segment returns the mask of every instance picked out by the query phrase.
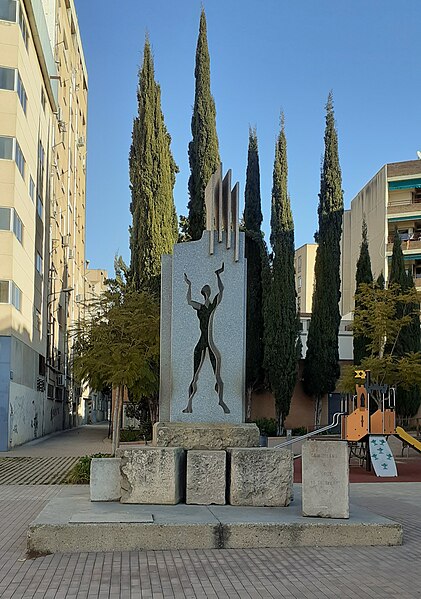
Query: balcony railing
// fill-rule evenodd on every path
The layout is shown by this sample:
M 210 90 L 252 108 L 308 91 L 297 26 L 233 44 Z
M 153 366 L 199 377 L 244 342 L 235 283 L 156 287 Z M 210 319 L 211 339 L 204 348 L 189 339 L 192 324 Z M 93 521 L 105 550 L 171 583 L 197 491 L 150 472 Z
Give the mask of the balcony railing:
M 404 213 L 417 212 L 421 213 L 421 201 L 409 201 L 403 204 L 399 204 L 389 203 L 387 209 L 388 215 L 395 214 Z
M 421 250 L 421 233 L 416 233 L 407 239 L 401 237 L 401 247 L 402 251 L 409 250 Z M 387 251 L 390 252 L 393 250 L 394 235 L 389 235 L 388 240 L 387 247 Z

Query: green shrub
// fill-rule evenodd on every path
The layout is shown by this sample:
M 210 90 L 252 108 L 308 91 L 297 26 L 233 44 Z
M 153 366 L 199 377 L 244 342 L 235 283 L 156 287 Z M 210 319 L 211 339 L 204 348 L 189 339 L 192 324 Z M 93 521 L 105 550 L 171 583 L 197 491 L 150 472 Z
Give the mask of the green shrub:
M 130 427 L 126 429 L 121 429 L 120 434 L 120 442 L 130 442 L 141 441 L 145 439 L 148 441 L 152 439 L 152 424 L 149 422 L 145 422 L 147 423 L 140 424 L 139 428 Z
M 84 456 L 80 458 L 78 462 L 74 465 L 67 475 L 64 481 L 65 484 L 89 484 L 90 480 L 90 467 L 92 458 L 104 458 L 111 457 L 111 454 L 105 454 L 100 453 L 89 456 Z
M 292 429 L 292 435 L 295 436 L 301 436 L 307 434 L 307 432 L 308 432 L 306 427 L 300 427 Z
M 261 418 L 254 421 L 258 427 L 261 435 L 272 436 L 276 436 L 277 432 L 277 421 L 273 418 Z

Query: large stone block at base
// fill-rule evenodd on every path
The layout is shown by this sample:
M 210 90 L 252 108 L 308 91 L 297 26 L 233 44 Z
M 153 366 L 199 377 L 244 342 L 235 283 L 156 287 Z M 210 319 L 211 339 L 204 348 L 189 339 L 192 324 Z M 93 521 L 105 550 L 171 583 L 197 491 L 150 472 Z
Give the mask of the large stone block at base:
M 119 501 L 121 495 L 120 472 L 120 458 L 93 458 L 91 462 L 90 471 L 90 497 L 91 501 Z
M 211 423 L 192 423 L 158 422 L 153 426 L 153 444 L 159 447 L 181 447 L 188 450 L 196 450 L 200 449 L 211 450 L 224 450 L 235 447 L 259 447 L 259 430 L 256 424 L 252 423 L 237 424 Z
M 185 451 L 181 448 L 158 448 L 150 446 L 146 447 L 124 448 L 117 450 L 117 456 L 121 458 L 121 503 L 147 504 L 176 504 L 184 499 L 185 481 Z
M 302 447 L 302 510 L 303 516 L 308 516 L 330 518 L 349 518 L 349 456 L 348 445 L 346 441 L 325 441 L 307 440 Z
M 247 449 L 230 449 L 230 488 L 229 495 L 231 505 L 244 506 L 259 506 L 278 507 L 289 506 L 292 496 L 293 474 L 293 453 L 288 449 L 249 448 Z
M 210 504 L 223 505 L 226 503 L 226 451 L 192 450 L 187 452 L 187 469 L 186 504 L 212 505 Z

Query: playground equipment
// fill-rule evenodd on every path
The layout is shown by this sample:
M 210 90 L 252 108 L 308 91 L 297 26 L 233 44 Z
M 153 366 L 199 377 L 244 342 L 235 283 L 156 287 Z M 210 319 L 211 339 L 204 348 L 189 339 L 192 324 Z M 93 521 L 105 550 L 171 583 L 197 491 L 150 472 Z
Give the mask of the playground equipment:
M 375 384 L 371 383 L 371 372 L 358 370 L 356 374 L 356 394 L 351 398 L 346 396 L 343 400 L 343 413 L 341 427 L 341 433 L 342 439 L 346 440 L 352 445 L 359 444 L 360 453 L 358 457 L 365 461 L 368 470 L 373 465 L 375 471 L 378 476 L 397 476 L 396 466 L 394 460 L 393 455 L 387 442 L 387 437 L 392 434 L 421 453 L 421 442 L 410 435 L 400 427 L 396 427 L 396 415 L 395 411 L 396 399 L 396 393 L 395 388 L 384 385 Z
M 351 454 L 360 459 L 370 471 L 372 465 L 376 475 L 382 477 L 389 477 L 398 476 L 395 461 L 387 440 L 388 435 L 393 435 L 400 439 L 404 444 L 413 448 L 421 453 L 421 441 L 416 439 L 400 427 L 396 427 L 396 415 L 395 411 L 396 399 L 396 391 L 394 387 L 372 383 L 370 371 L 357 370 L 356 375 L 356 394 L 352 396 L 344 396 L 342 400 L 341 411 L 334 414 L 332 423 L 303 435 L 289 439 L 275 446 L 275 448 L 283 448 L 336 428 L 340 423 L 341 427 L 341 437 L 349 443 L 351 448 Z

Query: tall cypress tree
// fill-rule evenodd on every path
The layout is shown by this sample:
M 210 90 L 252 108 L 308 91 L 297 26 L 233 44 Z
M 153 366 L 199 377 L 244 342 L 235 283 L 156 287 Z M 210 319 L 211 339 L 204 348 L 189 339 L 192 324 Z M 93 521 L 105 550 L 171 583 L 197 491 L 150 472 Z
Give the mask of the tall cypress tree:
M 312 313 L 307 340 L 307 350 L 303 373 L 303 381 L 305 392 L 315 398 L 315 424 L 320 425 L 322 401 L 324 395 L 334 391 L 340 372 L 339 363 L 338 336 L 340 321 L 339 301 L 340 297 L 340 243 L 342 228 L 343 204 L 343 195 L 338 150 L 338 139 L 335 124 L 332 93 L 330 92 L 326 106 L 325 151 L 321 174 L 321 182 L 318 211 L 319 226 L 316 238 L 318 245 L 315 266 L 315 287 L 313 297 Z
M 393 351 L 394 357 L 399 357 L 411 352 L 419 352 L 421 348 L 421 337 L 419 311 L 419 305 L 410 304 L 405 306 L 398 306 L 397 313 L 398 317 L 402 317 L 407 313 L 412 313 L 411 322 L 406 326 L 402 328 L 396 341 L 392 340 L 388 345 L 389 351 Z M 399 285 L 400 291 L 406 291 L 416 288 L 411 273 L 405 271 L 404 257 L 401 246 L 401 240 L 398 231 L 395 230 L 393 249 L 389 279 L 389 283 Z M 404 417 L 411 417 L 416 414 L 421 403 L 421 396 L 418 388 L 414 387 L 409 389 L 397 388 L 397 410 L 398 414 Z
M 282 114 L 281 131 L 276 142 L 273 175 L 271 218 L 271 242 L 273 253 L 272 275 L 268 289 L 265 289 L 264 306 L 265 331 L 264 338 L 264 363 L 270 385 L 275 398 L 278 427 L 281 430 L 285 418 L 288 414 L 297 376 L 298 356 L 297 345 L 299 333 L 299 324 L 296 300 L 294 260 L 294 227 L 287 187 L 287 152 L 284 119 Z
M 191 172 L 188 185 L 190 198 L 188 205 L 189 235 L 194 240 L 200 239 L 205 228 L 205 188 L 212 175 L 220 165 L 219 148 L 216 126 L 216 112 L 214 100 L 211 94 L 210 85 L 210 61 L 207 40 L 206 15 L 202 7 L 196 54 L 195 79 L 195 98 L 191 125 L 192 135 L 192 140 L 189 144 L 189 160 Z
M 262 254 L 264 247 L 261 226 L 263 218 L 261 209 L 260 176 L 258 145 L 256 130 L 250 128 L 249 133 L 248 159 L 246 176 L 244 221 L 246 237 L 245 242 L 245 254 L 247 261 L 247 315 L 246 338 L 246 388 L 248 393 L 258 385 L 263 379 L 263 335 Z
M 138 114 L 134 120 L 129 161 L 132 225 L 130 232 L 131 266 L 131 276 L 136 289 L 147 288 L 156 291 L 159 287 L 161 254 L 170 253 L 178 237 L 178 225 L 173 196 L 173 190 L 175 182 L 175 175 L 178 170 L 170 149 L 171 138 L 166 128 L 161 107 L 160 86 L 155 82 L 153 58 L 148 37 L 145 42 L 143 64 L 139 74 L 139 82 L 137 94 L 138 104 Z
M 359 295 L 358 297 L 359 286 L 364 283 L 369 284 L 373 283 L 373 277 L 371 267 L 371 261 L 369 253 L 367 231 L 367 225 L 365 220 L 363 220 L 362 229 L 362 241 L 360 249 L 360 254 L 357 262 L 356 275 L 356 283 L 355 306 L 358 309 L 359 301 Z M 353 336 L 353 350 L 354 364 L 360 365 L 362 361 L 368 354 L 367 346 L 369 341 L 366 337 L 362 336 L 357 337 Z

